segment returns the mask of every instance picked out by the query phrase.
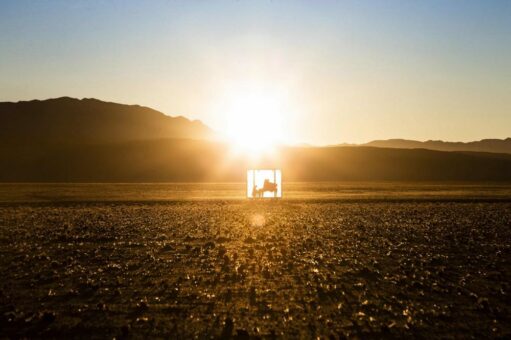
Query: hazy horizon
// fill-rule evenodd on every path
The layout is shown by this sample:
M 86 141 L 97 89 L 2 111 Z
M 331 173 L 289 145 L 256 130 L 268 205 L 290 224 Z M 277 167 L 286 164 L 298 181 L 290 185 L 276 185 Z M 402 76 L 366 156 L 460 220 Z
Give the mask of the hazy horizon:
M 148 3 L 111 1 L 99 2 L 22 1 L 0 3 L 0 73 L 0 101 L 16 101 L 71 96 L 147 106 L 169 115 L 198 119 L 215 130 L 228 135 L 247 122 L 260 130 L 265 124 L 273 128 L 269 133 L 276 140 L 289 144 L 329 145 L 343 143 L 364 143 L 372 140 L 398 138 L 417 140 L 473 141 L 488 138 L 505 138 L 510 136 L 511 113 L 511 3 L 504 1 L 429 2 L 425 3 L 348 1 L 339 2 L 237 1 L 202 2 L 162 1 Z M 250 132 L 250 126 L 241 132 Z
M 295 142 L 289 142 L 283 141 L 280 145 L 295 146 L 299 146 L 304 145 L 316 147 L 323 147 L 343 145 L 355 145 L 353 146 L 369 144 L 370 142 L 398 140 L 423 143 L 428 142 L 462 143 L 477 142 L 483 140 L 502 140 L 511 139 L 511 134 L 510 137 L 497 138 L 493 137 L 482 138 L 478 140 L 456 141 L 458 140 L 435 140 L 429 139 L 425 140 L 413 139 L 407 139 L 397 136 L 384 139 L 371 139 L 357 143 L 353 142 L 340 141 L 336 143 L 317 144 L 297 141 Z M 86 100 L 86 99 L 102 101 L 103 102 L 123 105 L 144 107 L 158 111 L 165 115 L 173 118 L 182 117 L 192 122 L 197 121 L 211 128 L 211 127 L 199 119 L 190 118 L 185 115 L 177 115 L 173 116 L 155 109 L 146 105 L 137 104 L 119 103 L 107 101 L 97 98 L 88 98 L 84 97 L 80 98 L 76 98 L 68 96 L 60 96 L 62 97 L 48 98 L 36 98 L 24 100 L 12 101 L 7 100 L 3 102 L 14 103 L 36 101 L 56 100 L 57 99 L 67 98 L 79 100 Z M 219 131 L 212 129 L 216 133 L 220 133 L 220 141 L 224 140 Z

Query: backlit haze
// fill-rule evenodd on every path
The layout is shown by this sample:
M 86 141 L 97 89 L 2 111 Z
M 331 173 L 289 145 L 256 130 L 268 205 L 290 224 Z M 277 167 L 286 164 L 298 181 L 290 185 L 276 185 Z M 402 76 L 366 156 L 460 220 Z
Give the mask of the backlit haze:
M 0 101 L 43 99 L 64 96 L 97 98 L 103 100 L 148 106 L 170 115 L 180 115 L 202 121 L 242 147 L 258 149 L 274 143 L 336 144 L 344 142 L 359 143 L 376 139 L 401 138 L 422 140 L 433 139 L 460 141 L 509 137 L 511 122 L 511 1 L 163 1 L 112 1 L 0 1 Z

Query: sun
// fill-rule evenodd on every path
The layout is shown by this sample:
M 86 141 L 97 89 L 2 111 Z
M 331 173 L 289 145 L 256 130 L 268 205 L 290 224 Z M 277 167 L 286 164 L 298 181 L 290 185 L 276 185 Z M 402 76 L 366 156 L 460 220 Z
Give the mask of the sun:
M 223 95 L 218 109 L 219 113 L 224 117 L 222 126 L 222 130 L 228 140 L 236 149 L 254 153 L 266 151 L 281 143 L 285 142 L 288 135 L 286 125 L 292 118 L 286 93 L 272 86 L 247 86 L 239 85 L 231 88 Z
M 255 151 L 266 149 L 278 142 L 282 140 L 284 132 L 283 127 L 283 117 L 282 106 L 275 94 L 258 91 L 242 92 L 233 93 L 226 113 L 228 118 L 227 120 L 226 133 L 229 139 L 241 148 Z

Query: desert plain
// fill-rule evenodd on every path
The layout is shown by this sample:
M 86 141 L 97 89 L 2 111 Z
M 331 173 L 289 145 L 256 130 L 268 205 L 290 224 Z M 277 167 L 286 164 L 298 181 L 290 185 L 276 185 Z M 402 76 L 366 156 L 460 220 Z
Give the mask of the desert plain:
M 360 184 L 318 183 L 287 183 L 281 200 L 248 200 L 244 198 L 244 183 L 228 184 L 1 184 L 0 190 L 0 335 L 15 338 L 25 337 L 140 338 L 152 337 L 193 338 L 405 338 L 410 337 L 461 338 L 511 337 L 511 186 L 503 184 L 428 184 L 364 183 Z

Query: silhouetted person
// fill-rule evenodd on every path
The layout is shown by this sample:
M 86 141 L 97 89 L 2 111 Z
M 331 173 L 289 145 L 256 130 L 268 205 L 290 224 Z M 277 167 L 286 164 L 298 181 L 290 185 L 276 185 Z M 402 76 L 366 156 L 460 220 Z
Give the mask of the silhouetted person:
M 255 198 L 257 197 L 258 191 L 257 186 L 254 185 L 252 192 L 252 197 Z

